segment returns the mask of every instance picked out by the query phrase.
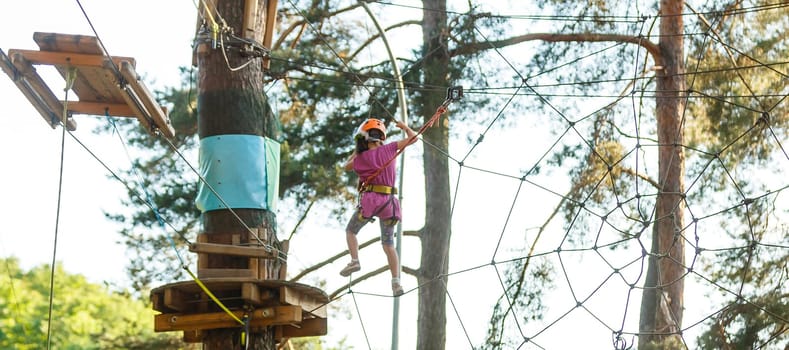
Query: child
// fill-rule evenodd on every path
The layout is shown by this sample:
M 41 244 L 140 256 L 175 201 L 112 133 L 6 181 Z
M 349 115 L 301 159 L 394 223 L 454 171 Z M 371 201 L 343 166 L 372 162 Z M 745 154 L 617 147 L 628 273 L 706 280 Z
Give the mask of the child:
M 398 297 L 404 293 L 400 282 L 398 256 L 394 246 L 394 229 L 401 216 L 399 201 L 396 197 L 396 189 L 394 185 L 396 177 L 396 168 L 394 160 L 399 151 L 416 141 L 416 133 L 402 121 L 396 121 L 396 126 L 405 131 L 406 137 L 402 140 L 384 145 L 383 142 L 386 138 L 386 129 L 382 121 L 374 118 L 367 120 L 359 127 L 355 136 L 356 148 L 354 152 L 345 164 L 345 170 L 354 170 L 359 178 L 361 196 L 358 207 L 348 222 L 346 229 L 346 239 L 352 261 L 339 273 L 343 276 L 348 276 L 352 273 L 360 270 L 360 264 L 358 258 L 358 243 L 356 235 L 365 224 L 373 221 L 373 217 L 378 217 L 380 222 L 381 242 L 386 255 L 392 278 L 391 282 L 393 294 Z

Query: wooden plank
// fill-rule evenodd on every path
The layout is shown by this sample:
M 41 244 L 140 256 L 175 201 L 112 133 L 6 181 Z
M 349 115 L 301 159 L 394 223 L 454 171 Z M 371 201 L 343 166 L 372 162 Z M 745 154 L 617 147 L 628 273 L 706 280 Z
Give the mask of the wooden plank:
M 262 300 L 259 287 L 255 284 L 251 283 L 243 283 L 241 287 L 241 292 L 242 298 L 245 302 L 250 303 L 256 305 L 262 305 Z
M 106 115 L 117 117 L 130 117 L 134 118 L 136 117 L 133 111 L 127 104 L 94 102 L 82 101 L 68 101 L 68 110 L 76 114 L 97 115 L 103 116 Z
M 5 55 L 5 53 L 0 50 L 0 66 L 3 70 L 11 79 L 17 87 L 39 113 L 48 125 L 54 129 L 57 124 L 58 117 L 47 105 L 43 97 L 36 92 L 27 80 L 12 63 L 9 57 Z
M 243 38 L 255 40 L 255 26 L 257 14 L 257 1 L 248 0 L 244 2 L 244 12 L 242 26 L 242 36 Z
M 125 103 L 123 97 L 124 92 L 119 85 L 120 76 L 116 74 L 112 68 L 80 67 L 77 72 L 77 76 L 72 87 L 73 90 L 81 101 L 119 103 Z M 66 79 L 67 68 L 62 66 L 56 66 L 56 70 Z
M 323 318 L 314 318 L 312 319 L 303 319 L 299 326 L 290 325 L 278 326 L 276 331 L 277 339 L 288 338 L 318 336 L 328 335 L 327 319 Z
M 248 269 L 252 271 L 256 277 L 256 278 L 261 280 L 266 279 L 266 268 L 264 262 L 267 260 L 256 258 L 248 258 Z
M 195 243 L 190 244 L 189 248 L 190 252 L 224 255 L 261 258 L 264 259 L 273 259 L 277 257 L 276 251 L 269 251 L 267 248 L 259 247 L 239 246 L 224 244 L 195 242 Z
M 198 269 L 198 277 L 202 279 L 209 278 L 252 278 L 256 277 L 252 271 L 248 269 L 234 269 L 212 268 L 205 269 Z
M 95 67 L 100 68 L 104 67 L 104 63 L 108 58 L 102 55 L 96 55 L 72 53 L 28 50 L 16 49 L 10 49 L 8 55 L 16 54 L 20 54 L 33 64 L 39 64 L 61 66 L 90 67 Z M 132 62 L 135 59 L 128 57 L 112 57 L 112 61 L 119 67 L 122 61 Z
M 127 61 L 120 61 L 120 74 L 126 79 L 127 83 L 131 86 L 149 114 L 148 115 L 153 121 L 159 130 L 163 133 L 165 137 L 170 138 L 174 137 L 174 130 L 169 119 L 162 110 L 146 86 L 140 82 L 132 64 Z
M 124 101 L 117 83 L 115 70 L 111 65 L 107 67 L 80 67 L 77 77 L 73 84 L 72 90 L 78 95 L 81 101 L 122 103 Z M 95 37 L 87 36 L 36 32 L 33 38 L 43 51 L 105 56 Z M 68 67 L 55 65 L 55 67 L 65 80 L 68 72 Z M 105 60 L 106 64 L 110 60 Z
M 277 305 L 276 299 L 277 297 L 273 290 L 261 287 L 256 283 L 251 282 L 242 284 L 242 299 L 249 304 L 254 306 Z
M 262 45 L 267 48 L 271 49 L 275 29 L 276 25 L 277 14 L 278 0 L 268 0 L 267 3 L 265 22 L 265 28 L 263 40 Z
M 288 305 L 293 305 L 300 306 L 304 312 L 311 313 L 317 317 L 326 318 L 327 316 L 326 304 L 318 301 L 314 298 L 302 293 L 295 289 L 288 286 L 279 287 L 280 303 Z
M 183 312 L 187 310 L 187 299 L 189 296 L 177 289 L 169 288 L 165 289 L 163 302 L 166 307 L 173 310 Z
M 289 240 L 284 240 L 280 242 L 280 248 L 278 254 L 282 256 L 283 260 L 279 261 L 281 262 L 278 277 L 283 280 L 287 279 L 287 254 L 289 250 Z
M 208 268 L 208 254 L 204 253 L 199 253 L 198 251 L 198 258 L 197 262 L 198 270 Z M 208 242 L 209 237 L 205 234 L 198 234 L 195 240 L 199 243 L 204 243 Z
M 103 55 L 103 51 L 96 37 L 89 36 L 41 32 L 35 32 L 33 36 L 34 40 L 42 51 L 53 51 L 77 53 Z
M 271 45 L 272 45 L 277 15 L 278 0 L 268 0 L 267 4 L 265 22 L 265 29 L 264 31 L 262 45 L 270 50 L 272 49 Z M 264 70 L 269 69 L 270 65 L 270 61 L 269 57 L 264 57 L 262 61 L 262 66 Z
M 163 293 L 157 293 L 151 292 L 150 294 L 150 298 L 152 305 L 152 309 L 157 311 L 161 311 L 164 310 L 164 302 Z
M 187 343 L 201 343 L 203 334 L 200 330 L 187 330 L 183 331 L 183 336 L 182 340 Z
M 262 291 L 267 290 L 272 290 L 279 294 L 279 288 L 283 286 L 287 286 L 315 299 L 319 302 L 323 302 L 328 303 L 330 300 L 324 291 L 316 287 L 300 283 L 281 280 L 266 280 L 262 281 L 254 278 L 234 278 L 229 277 L 225 278 L 218 278 L 201 281 L 212 291 L 230 291 L 234 290 L 239 291 L 242 283 L 253 283 L 259 286 Z M 195 281 L 191 280 L 183 281 L 170 283 L 153 289 L 150 293 L 163 293 L 163 290 L 169 288 L 177 288 L 188 293 L 201 293 L 201 288 Z
M 159 314 L 154 316 L 154 330 L 157 332 L 230 328 L 235 328 L 241 326 L 238 322 L 225 312 L 212 312 L 214 313 L 190 314 Z M 302 314 L 300 308 L 292 306 L 279 306 L 275 307 L 258 309 L 248 314 L 250 327 L 257 328 L 267 327 L 276 325 L 297 324 L 302 323 Z M 231 311 L 239 319 L 243 319 L 246 311 Z
M 51 113 L 42 116 L 53 129 L 62 120 L 63 106 L 54 94 L 38 74 L 30 61 L 26 59 L 20 54 L 9 51 L 11 63 L 24 78 L 27 86 L 31 89 L 36 98 L 40 98 L 40 100 Z M 67 119 L 66 124 L 68 130 L 76 130 L 76 124 L 73 120 Z M 57 117 L 55 119 L 49 118 L 53 115 Z
M 134 91 L 127 85 L 121 88 L 124 92 L 122 95 L 125 102 L 132 110 L 140 123 L 146 131 L 150 133 L 154 131 L 154 126 L 151 120 L 145 116 L 149 115 L 145 110 L 143 105 L 139 104 L 139 99 L 136 95 Z

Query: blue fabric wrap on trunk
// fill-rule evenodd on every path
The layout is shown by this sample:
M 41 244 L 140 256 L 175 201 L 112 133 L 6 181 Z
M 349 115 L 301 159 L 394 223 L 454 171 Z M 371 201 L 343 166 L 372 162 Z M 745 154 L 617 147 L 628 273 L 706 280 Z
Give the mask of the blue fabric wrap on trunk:
M 218 135 L 201 139 L 199 151 L 199 171 L 205 182 L 199 181 L 196 207 L 203 212 L 228 208 L 276 210 L 279 181 L 280 159 L 280 144 L 272 139 L 255 135 Z

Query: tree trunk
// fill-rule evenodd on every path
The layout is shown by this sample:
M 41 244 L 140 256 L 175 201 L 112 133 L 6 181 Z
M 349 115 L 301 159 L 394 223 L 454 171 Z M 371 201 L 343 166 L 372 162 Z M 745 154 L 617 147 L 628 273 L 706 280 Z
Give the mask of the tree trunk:
M 450 192 L 448 158 L 433 147 L 425 146 L 423 160 L 425 172 L 426 204 L 425 226 L 421 234 L 421 264 L 418 277 L 420 287 L 419 294 L 417 349 L 424 350 L 444 349 L 446 342 L 446 290 L 449 253 L 450 223 Z M 423 0 L 423 52 L 426 56 L 424 62 L 424 86 L 451 86 L 448 82 L 449 55 L 447 49 L 447 38 L 444 34 L 447 25 L 446 0 Z M 448 118 L 445 118 L 424 133 L 424 138 L 440 149 L 448 149 Z M 433 115 L 434 111 L 443 101 L 443 94 L 431 93 L 419 94 L 418 105 L 423 106 L 422 114 L 426 121 Z
M 211 136 L 233 134 L 266 136 L 270 132 L 269 127 L 272 116 L 263 87 L 263 69 L 258 59 L 244 68 L 234 72 L 230 70 L 220 48 L 212 49 L 204 45 L 198 56 L 199 79 L 198 84 L 198 134 L 201 139 Z M 232 210 L 207 210 L 202 217 L 204 233 L 214 242 L 226 241 L 228 235 L 237 234 L 244 243 L 248 240 L 250 233 L 247 227 L 267 233 L 258 236 L 265 243 L 272 244 L 276 239 L 276 219 L 274 213 L 260 209 L 234 209 Z M 240 342 L 240 329 L 220 329 L 206 331 L 203 339 L 204 349 L 245 349 Z M 215 3 L 217 11 L 236 35 L 241 36 L 243 19 L 244 0 L 216 0 Z M 248 260 L 244 258 L 209 255 L 207 262 L 207 268 L 234 268 L 243 269 L 248 267 Z M 275 349 L 273 327 L 249 335 L 250 349 Z M 237 67 L 246 62 L 249 58 L 239 56 L 236 50 L 226 51 L 230 66 Z M 265 18 L 257 15 L 255 26 L 255 41 L 261 42 Z M 266 268 L 269 278 L 278 279 L 278 267 L 269 262 Z M 258 9 L 265 9 L 265 0 L 258 0 Z M 265 179 L 260 179 L 261 186 L 265 186 Z
M 656 83 L 657 128 L 659 148 L 659 182 L 661 187 L 656 201 L 655 224 L 651 254 L 641 310 L 640 333 L 647 334 L 639 338 L 639 348 L 643 348 L 650 341 L 671 346 L 666 340 L 672 337 L 666 334 L 678 332 L 681 328 L 684 307 L 683 303 L 685 263 L 683 230 L 684 226 L 684 162 L 682 121 L 685 110 L 685 101 L 683 19 L 681 15 L 685 1 L 660 0 L 661 13 L 659 46 L 663 60 L 663 70 L 659 72 Z

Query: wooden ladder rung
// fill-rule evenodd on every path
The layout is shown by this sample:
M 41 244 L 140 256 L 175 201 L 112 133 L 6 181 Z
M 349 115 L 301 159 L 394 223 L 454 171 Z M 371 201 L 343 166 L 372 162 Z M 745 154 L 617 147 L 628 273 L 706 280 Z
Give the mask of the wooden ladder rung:
M 206 268 L 202 269 L 198 269 L 198 277 L 202 279 L 213 278 L 257 278 L 256 271 L 248 269 L 237 269 L 215 268 Z
M 277 258 L 277 251 L 275 250 L 262 247 L 252 246 L 243 246 L 209 243 L 197 242 L 191 244 L 189 248 L 190 252 L 200 253 L 224 255 L 249 257 L 254 258 L 273 259 Z

